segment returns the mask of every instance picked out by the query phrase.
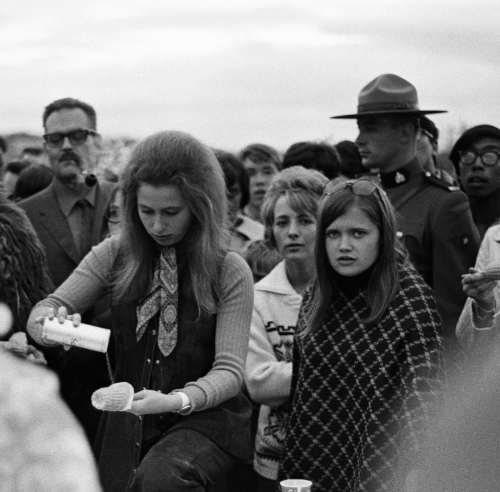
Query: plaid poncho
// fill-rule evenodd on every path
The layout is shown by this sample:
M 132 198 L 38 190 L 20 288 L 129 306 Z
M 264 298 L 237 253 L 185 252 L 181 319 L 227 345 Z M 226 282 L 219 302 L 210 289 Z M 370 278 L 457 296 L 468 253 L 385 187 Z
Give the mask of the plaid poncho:
M 332 306 L 327 320 L 320 329 L 304 338 L 296 337 L 294 365 L 295 377 L 294 396 L 280 468 L 280 478 L 304 478 L 312 480 L 314 492 L 336 492 L 393 491 L 399 488 L 398 482 L 413 465 L 412 459 L 428 423 L 432 406 L 441 388 L 441 357 L 440 320 L 431 290 L 411 266 L 400 267 L 400 288 L 380 321 L 377 325 L 365 326 L 360 320 L 360 314 L 367 310 L 364 289 L 357 289 L 350 293 L 341 292 Z M 304 311 L 308 311 L 312 299 L 306 293 L 299 318 L 299 332 L 304 325 Z

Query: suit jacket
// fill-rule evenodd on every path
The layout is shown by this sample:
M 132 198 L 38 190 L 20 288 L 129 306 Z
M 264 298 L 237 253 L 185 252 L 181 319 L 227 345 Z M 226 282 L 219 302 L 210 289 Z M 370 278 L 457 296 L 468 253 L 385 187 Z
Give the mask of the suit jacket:
M 434 176 L 430 173 L 424 173 L 416 159 L 395 172 L 381 175 L 381 182 L 399 216 L 398 228 L 401 238 L 409 253 L 411 262 L 433 291 L 443 323 L 443 335 L 449 339 L 455 339 L 455 329 L 466 299 L 461 282 L 461 276 L 474 266 L 480 243 L 479 235 L 472 218 L 470 207 L 466 195 L 457 188 Z
M 25 210 L 45 250 L 50 275 L 56 288 L 66 280 L 83 258 L 88 251 L 84 255 L 80 254 L 79 249 L 75 243 L 68 223 L 59 206 L 53 183 L 48 188 L 25 200 L 19 202 L 19 206 Z M 113 197 L 117 185 L 107 182 L 99 181 L 96 185 L 96 198 L 94 214 L 94 222 L 92 236 L 92 246 L 96 245 L 104 239 L 108 231 L 106 216 L 109 204 Z

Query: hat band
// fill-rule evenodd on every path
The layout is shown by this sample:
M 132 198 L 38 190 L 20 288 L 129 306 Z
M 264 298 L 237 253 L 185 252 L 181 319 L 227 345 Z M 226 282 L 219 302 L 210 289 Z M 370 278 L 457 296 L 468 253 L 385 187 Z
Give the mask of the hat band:
M 385 103 L 376 103 L 358 104 L 358 113 L 370 112 L 379 111 L 387 111 L 412 110 L 419 111 L 418 104 L 409 102 L 407 103 L 400 103 L 389 102 Z

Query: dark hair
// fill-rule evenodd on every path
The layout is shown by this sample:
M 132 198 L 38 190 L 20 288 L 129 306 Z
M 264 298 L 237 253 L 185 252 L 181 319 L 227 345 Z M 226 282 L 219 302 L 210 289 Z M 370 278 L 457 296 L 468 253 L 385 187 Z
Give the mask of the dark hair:
M 340 156 L 340 174 L 350 179 L 356 179 L 365 174 L 367 174 L 367 169 L 362 166 L 362 159 L 357 146 L 354 142 L 345 140 L 336 144 L 336 148 Z
M 434 122 L 424 115 L 423 114 L 420 118 L 420 128 L 424 130 L 431 135 L 433 139 L 437 141 L 439 137 L 439 131 Z
M 231 188 L 236 184 L 238 185 L 241 191 L 241 197 L 240 208 L 244 208 L 248 203 L 250 198 L 249 185 L 249 178 L 247 170 L 239 159 L 232 153 L 217 149 L 213 149 L 217 159 L 222 168 L 224 175 L 227 189 Z
M 379 188 L 372 194 L 364 196 L 355 195 L 350 189 L 346 188 L 322 199 L 320 207 L 316 237 L 315 253 L 317 276 L 312 296 L 313 302 L 312 308 L 309 314 L 309 322 L 304 334 L 316 331 L 324 322 L 334 299 L 338 296 L 339 282 L 340 276 L 331 266 L 326 249 L 326 230 L 330 224 L 356 206 L 365 213 L 378 228 L 380 233 L 380 250 L 377 258 L 366 290 L 366 298 L 369 311 L 366 317 L 361 320 L 366 324 L 371 324 L 379 321 L 399 288 L 399 279 L 398 266 L 408 264 L 408 258 L 402 246 L 396 236 L 397 229 L 395 211 L 385 193 Z
M 4 194 L 0 193 L 0 301 L 7 305 L 13 313 L 14 321 L 12 332 L 26 331 L 26 324 L 31 310 L 37 302 L 47 297 L 55 289 L 48 273 L 48 269 L 44 250 L 25 212 L 6 198 Z
M 268 246 L 264 240 L 255 240 L 250 243 L 247 248 L 245 254 L 245 258 L 252 272 L 254 281 L 257 282 L 269 274 L 277 264 L 281 262 L 283 259 L 279 252 L 275 249 Z
M 329 179 L 333 179 L 339 176 L 340 164 L 340 156 L 337 150 L 331 145 L 325 142 L 316 143 L 314 142 L 298 142 L 291 145 L 284 154 L 282 165 L 283 169 L 289 168 L 295 166 L 301 166 L 307 169 L 315 169 L 323 173 Z
M 5 169 L 5 172 L 9 172 L 13 174 L 20 175 L 22 171 L 29 167 L 31 165 L 30 162 L 23 160 L 13 160 L 15 161 L 11 161 L 6 165 Z
M 96 131 L 97 127 L 97 119 L 96 112 L 94 108 L 88 104 L 77 99 L 71 98 L 64 98 L 55 101 L 46 106 L 43 115 L 43 123 L 44 127 L 49 116 L 54 112 L 59 111 L 63 109 L 80 109 L 88 116 L 89 120 L 90 128 Z
M 316 218 L 318 210 L 318 205 L 322 195 L 325 184 L 328 182 L 328 178 L 322 173 L 313 169 L 309 169 L 299 166 L 286 169 L 275 175 L 265 195 L 261 210 L 261 215 L 265 228 L 265 236 L 266 244 L 271 248 L 276 248 L 276 241 L 273 234 L 274 216 L 276 203 L 280 197 L 286 196 L 290 207 L 296 212 L 300 214 L 306 212 Z
M 48 187 L 51 183 L 55 174 L 52 169 L 42 164 L 31 164 L 20 173 L 14 189 L 14 198 L 17 200 L 21 200 L 29 197 Z
M 22 152 L 24 154 L 26 154 L 35 156 L 39 156 L 43 154 L 45 152 L 43 148 L 37 147 L 25 147 Z
M 282 161 L 279 152 L 275 149 L 267 145 L 259 143 L 255 143 L 249 145 L 242 149 L 238 155 L 239 159 L 243 162 L 246 158 L 255 163 L 270 162 L 275 165 L 278 170 L 282 170 Z
M 7 150 L 7 143 L 4 137 L 0 136 L 0 150 L 5 153 Z
M 185 272 L 185 293 L 194 297 L 200 312 L 215 313 L 219 290 L 218 280 L 221 265 L 227 251 L 228 235 L 227 200 L 223 172 L 212 150 L 187 133 L 168 131 L 153 134 L 137 144 L 122 174 L 121 183 L 123 214 L 120 242 L 123 259 L 117 275 L 114 290 L 114 298 L 136 300 L 144 296 L 153 276 L 156 263 L 160 253 L 156 243 L 146 231 L 139 216 L 137 204 L 138 189 L 143 183 L 155 186 L 174 185 L 178 188 L 193 214 L 193 220 L 177 251 Z

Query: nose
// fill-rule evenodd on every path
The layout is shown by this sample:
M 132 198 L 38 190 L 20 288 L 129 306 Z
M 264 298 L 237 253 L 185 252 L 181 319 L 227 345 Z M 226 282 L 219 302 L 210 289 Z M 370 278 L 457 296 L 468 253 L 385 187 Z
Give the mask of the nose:
M 163 234 L 165 229 L 165 225 L 161 215 L 157 215 L 156 214 L 153 220 L 153 233 L 157 235 L 161 235 Z
M 289 237 L 293 237 L 295 238 L 299 236 L 299 232 L 297 223 L 293 220 L 289 223 L 288 234 Z
M 64 149 L 72 149 L 73 147 L 73 146 L 70 141 L 68 136 L 65 136 L 63 140 L 62 147 Z
M 364 138 L 361 131 L 359 131 L 358 135 L 355 140 L 354 142 L 358 147 L 358 148 L 363 145 L 364 145 Z
M 472 165 L 472 168 L 475 169 L 484 169 L 484 165 L 481 159 L 481 156 L 477 155 Z
M 346 234 L 345 234 L 341 236 L 339 246 L 339 250 L 342 251 L 350 251 L 352 248 L 349 236 Z

